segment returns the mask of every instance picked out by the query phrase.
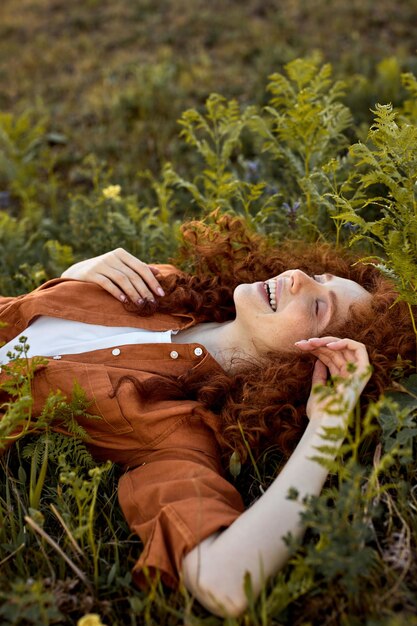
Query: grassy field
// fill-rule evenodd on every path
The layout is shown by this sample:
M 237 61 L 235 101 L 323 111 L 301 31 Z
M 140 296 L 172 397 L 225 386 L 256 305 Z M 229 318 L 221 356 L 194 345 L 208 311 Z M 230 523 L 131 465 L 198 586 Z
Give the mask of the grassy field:
M 182 111 L 191 106 L 201 106 L 212 91 L 240 101 L 262 103 L 267 76 L 294 58 L 320 49 L 325 60 L 333 63 L 336 72 L 351 80 L 351 106 L 357 118 L 370 120 L 368 109 L 376 102 L 399 101 L 398 78 L 378 75 L 377 64 L 395 54 L 401 69 L 415 69 L 415 49 L 417 38 L 416 8 L 409 0 L 373 2 L 355 0 L 349 3 L 321 0 L 247 1 L 215 0 L 209 3 L 199 0 L 152 0 L 72 1 L 4 0 L 0 9 L 0 108 L 17 113 L 29 110 L 35 115 L 45 117 L 48 131 L 55 136 L 56 171 L 63 194 L 89 183 L 83 164 L 86 155 L 93 154 L 112 169 L 117 180 L 138 192 L 137 171 L 149 168 L 156 174 L 165 161 L 175 159 L 187 166 L 186 156 L 178 146 L 176 121 Z M 372 79 L 370 85 L 365 86 L 363 77 Z
M 417 278 L 417 4 L 409 0 L 387 1 L 279 0 L 100 0 L 3 0 L 0 7 L 0 294 L 17 295 L 60 273 L 69 263 L 122 245 L 143 259 L 164 261 L 177 254 L 180 223 L 189 216 L 210 216 L 215 208 L 244 216 L 249 226 L 279 242 L 287 238 L 320 239 L 379 255 L 382 270 L 392 276 L 411 311 L 416 306 Z M 222 620 L 209 615 L 184 592 L 170 593 L 159 584 L 146 593 L 132 587 L 130 569 L 141 547 L 138 539 L 130 535 L 116 501 L 117 467 L 95 466 L 82 444 L 50 434 L 22 440 L 0 460 L 0 625 L 72 625 L 88 614 L 99 614 L 79 626 L 171 625 L 284 626 L 412 626 L 417 623 L 416 379 L 409 371 L 394 402 L 382 398 L 352 435 L 324 493 L 308 510 L 306 542 L 296 548 L 290 565 L 270 582 L 262 597 L 238 620 Z M 30 410 L 30 372 L 18 369 L 13 384 L 14 402 L 5 408 L 0 440 L 11 432 L 13 420 Z M 282 460 L 270 453 L 257 460 L 258 468 L 245 467 L 238 482 L 243 492 L 255 493 L 259 475 L 266 486 Z M 80 397 L 64 407 L 52 399 L 50 417 L 80 409 Z M 399 362 L 396 380 L 407 367 Z

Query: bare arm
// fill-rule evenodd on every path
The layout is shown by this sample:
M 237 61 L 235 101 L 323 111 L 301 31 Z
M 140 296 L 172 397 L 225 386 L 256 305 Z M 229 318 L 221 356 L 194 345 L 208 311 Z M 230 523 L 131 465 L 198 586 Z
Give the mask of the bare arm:
M 145 299 L 155 299 L 155 295 L 160 296 L 164 295 L 162 288 L 156 277 L 158 273 L 158 269 L 152 265 L 148 265 L 123 249 L 119 248 L 99 256 L 76 263 L 62 273 L 62 277 L 96 283 L 105 289 L 115 297 L 125 303 L 129 299 L 133 302 L 140 304 Z
M 304 532 L 299 520 L 303 507 L 301 501 L 305 495 L 319 495 L 328 474 L 327 469 L 310 459 L 317 454 L 316 448 L 323 443 L 321 436 L 323 427 L 346 424 L 347 418 L 369 377 L 369 363 L 365 347 L 352 340 L 326 337 L 300 343 L 299 348 L 304 351 L 311 351 L 318 356 L 313 378 L 313 385 L 325 382 L 328 367 L 331 374 L 351 379 L 347 401 L 346 413 L 343 417 L 326 414 L 323 401 L 318 400 L 316 394 L 311 394 L 307 409 L 310 422 L 301 440 L 283 470 L 261 498 L 238 518 L 229 528 L 208 538 L 186 555 L 183 562 L 183 573 L 186 586 L 203 605 L 215 614 L 237 616 L 245 610 L 247 602 L 243 587 L 244 576 L 249 571 L 254 593 L 258 594 L 269 576 L 280 570 L 289 558 L 288 550 L 282 538 L 289 532 L 297 538 Z M 299 494 L 298 501 L 287 499 L 289 488 L 295 488 Z M 349 374 L 347 367 L 348 362 L 356 364 L 355 374 Z

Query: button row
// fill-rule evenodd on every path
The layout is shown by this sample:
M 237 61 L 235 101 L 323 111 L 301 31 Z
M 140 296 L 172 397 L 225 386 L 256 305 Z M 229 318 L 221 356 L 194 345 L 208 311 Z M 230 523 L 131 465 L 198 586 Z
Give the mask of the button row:
M 194 354 L 197 356 L 201 356 L 203 353 L 203 349 L 199 347 L 198 347 L 194 349 Z M 172 359 L 176 359 L 179 357 L 179 353 L 176 351 L 174 350 L 170 352 L 170 356 Z
M 203 352 L 202 348 L 198 347 L 197 346 L 194 350 L 194 354 L 197 356 L 202 356 Z M 114 356 L 118 356 L 122 353 L 121 352 L 120 348 L 115 348 L 113 349 L 112 350 L 112 355 Z M 179 353 L 174 350 L 170 352 L 170 356 L 172 359 L 176 359 L 179 357 Z M 59 360 L 63 357 L 60 355 L 56 355 L 52 357 L 55 360 Z

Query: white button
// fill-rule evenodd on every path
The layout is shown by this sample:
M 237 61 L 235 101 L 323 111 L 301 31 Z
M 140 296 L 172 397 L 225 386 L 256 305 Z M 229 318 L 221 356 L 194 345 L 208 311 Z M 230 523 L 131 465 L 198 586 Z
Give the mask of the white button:
M 59 360 L 63 357 L 60 355 L 56 355 L 52 357 L 54 358 L 53 359 L 55 360 Z
M 120 355 L 121 351 L 119 348 L 114 348 L 112 351 L 112 355 L 116 356 Z
M 173 359 L 177 359 L 179 355 L 177 351 L 173 350 L 175 351 L 171 351 L 170 356 Z
M 194 354 L 197 356 L 201 356 L 203 354 L 203 350 L 199 347 L 198 347 L 194 349 Z

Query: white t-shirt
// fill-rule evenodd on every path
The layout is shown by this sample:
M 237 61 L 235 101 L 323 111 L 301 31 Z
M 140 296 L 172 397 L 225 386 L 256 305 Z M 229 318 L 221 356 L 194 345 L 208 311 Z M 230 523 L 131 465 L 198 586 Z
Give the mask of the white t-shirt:
M 29 346 L 27 357 L 40 356 L 48 357 L 65 354 L 76 354 L 116 346 L 130 344 L 159 343 L 170 343 L 172 334 L 177 331 L 152 331 L 128 327 L 110 327 L 85 323 L 46 316 L 40 316 L 26 329 L 9 342 L 0 348 L 0 366 L 7 363 L 11 360 L 7 355 L 8 351 L 17 354 L 14 348 L 19 342 L 19 337 L 23 336 L 27 338 L 26 342 Z

